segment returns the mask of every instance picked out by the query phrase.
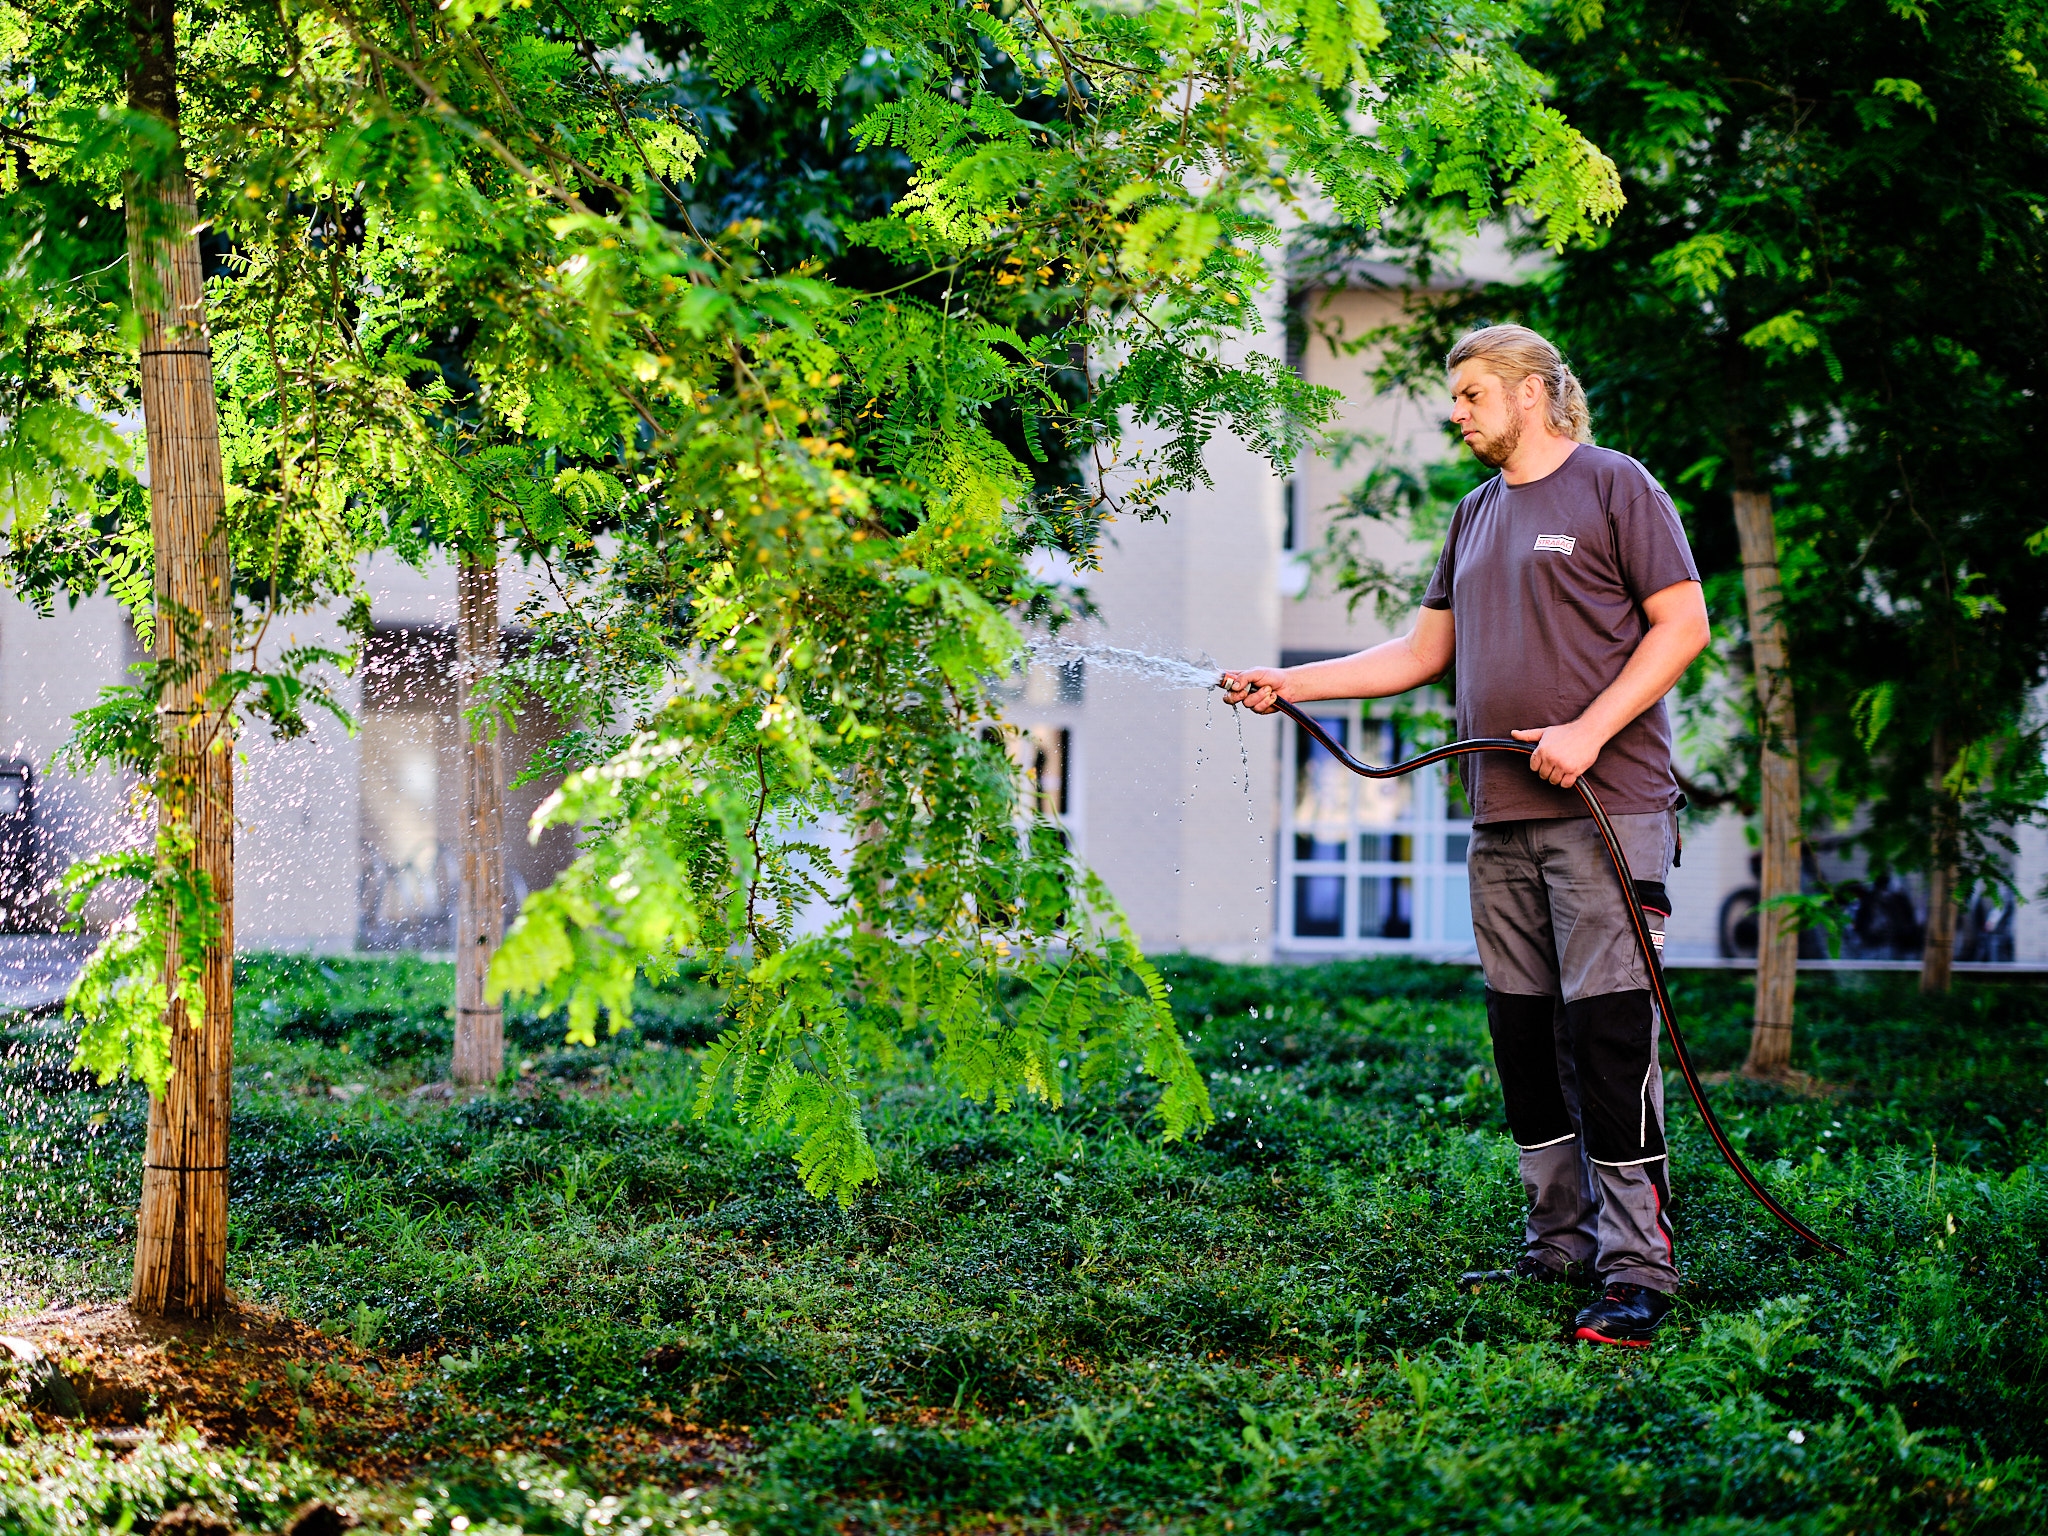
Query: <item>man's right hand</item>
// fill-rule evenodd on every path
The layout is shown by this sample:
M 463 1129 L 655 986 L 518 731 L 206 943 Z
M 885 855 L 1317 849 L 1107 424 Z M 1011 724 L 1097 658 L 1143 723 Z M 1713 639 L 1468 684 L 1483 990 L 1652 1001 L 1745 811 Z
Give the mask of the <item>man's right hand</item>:
M 1280 700 L 1288 697 L 1286 689 L 1291 669 L 1283 668 L 1261 667 L 1225 673 L 1223 679 L 1225 701 L 1233 706 L 1242 704 L 1261 714 L 1274 713 Z

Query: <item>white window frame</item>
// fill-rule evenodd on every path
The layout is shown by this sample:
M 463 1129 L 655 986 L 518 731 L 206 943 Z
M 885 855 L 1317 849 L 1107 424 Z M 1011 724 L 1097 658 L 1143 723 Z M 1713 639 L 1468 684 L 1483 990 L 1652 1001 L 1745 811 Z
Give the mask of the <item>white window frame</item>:
M 1474 953 L 1464 850 L 1469 848 L 1471 821 L 1453 811 L 1442 767 L 1424 769 L 1396 780 L 1370 781 L 1352 774 L 1309 742 L 1327 767 L 1313 794 L 1327 798 L 1321 807 L 1301 805 L 1298 766 L 1305 734 L 1290 719 L 1282 734 L 1282 752 L 1277 941 L 1279 950 L 1324 958 L 1380 954 L 1467 958 Z M 1313 719 L 1345 721 L 1344 744 L 1364 761 L 1381 764 L 1392 714 L 1384 701 L 1330 701 L 1302 706 Z M 1410 931 L 1407 938 L 1360 934 L 1363 881 L 1407 879 Z M 1343 897 L 1339 935 L 1297 935 L 1297 880 L 1317 878 L 1341 878 Z M 1408 837 L 1409 859 L 1364 859 L 1361 834 Z M 1326 851 L 1334 846 L 1343 857 L 1299 858 L 1296 839 L 1305 834 Z M 1403 738 L 1399 755 L 1412 757 L 1419 748 Z
M 1019 813 L 1026 823 L 1039 808 L 1034 780 L 1032 731 L 1039 729 L 1065 731 L 1067 738 L 1065 759 L 1067 802 L 1064 812 L 1049 818 L 1065 833 L 1069 850 L 1079 857 L 1086 857 L 1087 757 L 1085 724 L 1088 675 L 1081 661 L 1059 666 L 1033 662 L 996 686 L 1003 703 L 1002 720 L 1009 729 L 1008 750 L 1019 775 Z

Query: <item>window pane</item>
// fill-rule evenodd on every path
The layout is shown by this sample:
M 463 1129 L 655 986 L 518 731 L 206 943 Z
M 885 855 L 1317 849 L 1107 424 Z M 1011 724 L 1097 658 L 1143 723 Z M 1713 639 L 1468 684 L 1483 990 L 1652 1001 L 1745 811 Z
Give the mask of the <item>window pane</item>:
M 1312 829 L 1325 838 L 1343 839 L 1348 833 L 1354 776 L 1305 731 L 1296 730 L 1297 756 L 1295 821 L 1300 828 Z M 1312 718 L 1339 745 L 1349 748 L 1349 717 L 1319 715 Z
M 1359 856 L 1362 862 L 1380 862 L 1411 863 L 1415 857 L 1415 839 L 1411 834 L 1394 832 L 1367 832 L 1359 836 Z
M 1407 939 L 1412 936 L 1412 881 L 1407 877 L 1381 877 L 1367 876 L 1360 881 L 1360 919 L 1359 936 L 1363 938 Z
M 1032 755 L 1031 772 L 1038 813 L 1049 816 L 1063 816 L 1068 812 L 1070 732 L 1063 728 L 1039 726 L 1032 728 L 1029 736 Z
M 358 930 L 365 947 L 430 946 L 437 937 L 441 943 L 450 911 L 438 830 L 440 746 L 445 730 L 442 716 L 430 710 L 370 708 L 360 716 L 360 755 L 363 857 Z
M 1294 934 L 1300 937 L 1342 937 L 1344 930 L 1344 878 L 1340 876 L 1297 876 L 1294 883 L 1295 895 Z
M 1471 920 L 1469 887 L 1467 881 L 1454 873 L 1442 882 L 1443 898 L 1440 936 L 1445 944 L 1469 947 L 1475 942 Z
M 1365 825 L 1387 827 L 1408 819 L 1414 811 L 1414 784 L 1412 776 L 1405 775 L 1397 779 L 1360 781 L 1358 791 L 1359 807 L 1358 820 Z M 1361 755 L 1374 766 L 1386 766 L 1400 759 L 1402 744 L 1392 721 L 1368 720 L 1364 724 L 1361 740 Z
M 1296 731 L 1294 797 L 1288 802 L 1280 887 L 1293 900 L 1289 937 L 1347 941 L 1342 947 L 1419 944 L 1429 950 L 1470 948 L 1465 869 L 1470 839 L 1464 795 L 1447 773 L 1377 781 L 1354 777 L 1303 732 Z M 1316 724 L 1367 762 L 1386 766 L 1417 750 L 1394 721 L 1339 713 L 1334 705 Z

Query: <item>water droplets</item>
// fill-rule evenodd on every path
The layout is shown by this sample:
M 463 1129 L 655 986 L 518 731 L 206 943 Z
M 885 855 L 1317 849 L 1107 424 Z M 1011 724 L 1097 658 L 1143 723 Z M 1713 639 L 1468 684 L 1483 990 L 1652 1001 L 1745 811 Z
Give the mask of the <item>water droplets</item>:
M 1082 662 L 1091 667 L 1128 674 L 1170 687 L 1212 689 L 1219 685 L 1222 673 L 1213 663 L 1156 655 L 1124 647 L 1089 645 L 1049 638 L 1032 639 L 1027 647 L 1034 660 L 1053 666 Z

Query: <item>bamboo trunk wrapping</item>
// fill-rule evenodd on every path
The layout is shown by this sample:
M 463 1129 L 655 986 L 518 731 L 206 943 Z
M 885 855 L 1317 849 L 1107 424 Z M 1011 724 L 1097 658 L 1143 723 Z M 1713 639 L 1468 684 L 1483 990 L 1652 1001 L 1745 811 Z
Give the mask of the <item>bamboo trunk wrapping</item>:
M 502 1072 L 504 1051 L 502 1003 L 487 991 L 488 970 L 504 935 L 504 830 L 501 732 L 471 723 L 467 717 L 499 659 L 498 576 L 496 564 L 464 555 L 458 573 L 458 728 L 462 734 L 464 796 L 456 940 L 457 1004 L 452 1076 L 459 1082 L 480 1085 L 494 1082 Z
M 171 1075 L 163 1098 L 151 1100 L 131 1299 L 135 1311 L 150 1315 L 208 1317 L 224 1308 L 232 1013 L 233 896 L 232 743 L 225 714 L 203 710 L 203 697 L 229 661 L 232 627 L 229 550 L 219 521 L 224 499 L 219 437 L 194 196 L 180 171 L 129 198 L 129 253 L 141 324 L 141 390 L 146 429 L 157 610 L 156 657 L 191 669 L 165 687 L 159 724 L 165 757 L 158 792 L 159 828 L 192 834 L 197 869 L 210 878 L 220 909 L 220 931 L 202 953 L 203 981 L 199 999 L 173 998 L 169 1011 Z
M 1800 893 L 1801 793 L 1796 709 L 1787 633 L 1781 609 L 1782 594 L 1770 493 L 1738 490 L 1732 494 L 1739 539 L 1760 726 L 1760 904 Z M 1780 912 L 1761 910 L 1758 915 L 1758 950 L 1752 1038 L 1744 1073 L 1761 1077 L 1780 1076 L 1789 1070 L 1795 1003 L 1799 933 L 1797 921 Z
M 1955 763 L 1955 753 L 1949 748 L 1947 733 L 1938 727 L 1933 738 L 1931 780 L 1933 804 L 1927 907 L 1920 985 L 1922 994 L 1946 994 L 1952 987 L 1955 937 L 1959 807 L 1945 782 Z

